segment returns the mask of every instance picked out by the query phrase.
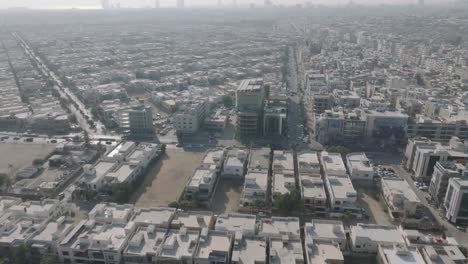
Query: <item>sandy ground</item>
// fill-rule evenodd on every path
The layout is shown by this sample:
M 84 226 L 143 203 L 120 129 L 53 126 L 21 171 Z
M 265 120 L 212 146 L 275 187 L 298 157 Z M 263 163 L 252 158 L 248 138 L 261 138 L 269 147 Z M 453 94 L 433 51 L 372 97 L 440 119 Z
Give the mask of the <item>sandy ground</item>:
M 358 203 L 366 209 L 368 214 L 370 218 L 370 222 L 378 224 L 384 224 L 388 225 L 392 224 L 390 220 L 390 216 L 383 209 L 381 204 L 377 198 L 377 191 L 369 188 L 357 188 L 358 195 Z
M 212 211 L 216 214 L 226 213 L 237 212 L 239 208 L 239 202 L 242 189 L 243 185 L 243 180 L 230 180 L 222 179 L 219 183 L 216 191 L 215 196 L 212 202 Z
M 12 170 L 13 174 L 17 172 L 20 169 L 26 166 L 31 165 L 34 159 L 46 157 L 49 154 L 55 149 L 55 145 L 51 144 L 32 144 L 10 143 L 0 143 L 0 173 L 9 173 L 10 171 L 9 164 L 13 165 Z
M 135 192 L 130 203 L 134 203 L 136 207 L 149 207 L 166 206 L 171 202 L 177 200 L 184 189 L 185 185 L 195 168 L 199 166 L 204 154 L 205 153 L 193 152 L 185 152 L 178 150 L 167 150 L 165 155 L 151 169 L 140 187 Z

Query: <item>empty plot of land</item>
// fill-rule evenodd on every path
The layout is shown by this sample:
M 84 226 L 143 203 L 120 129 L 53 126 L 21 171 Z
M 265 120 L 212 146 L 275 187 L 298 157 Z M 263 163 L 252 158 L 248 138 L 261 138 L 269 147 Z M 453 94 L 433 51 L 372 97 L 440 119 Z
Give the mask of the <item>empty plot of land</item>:
M 131 200 L 138 207 L 145 207 L 166 206 L 170 203 L 177 200 L 183 191 L 186 184 L 194 169 L 198 167 L 205 153 L 195 152 L 186 152 L 178 150 L 167 150 L 165 155 L 151 168 L 142 184 L 137 189 Z
M 212 211 L 217 214 L 226 213 L 237 212 L 239 208 L 240 197 L 243 185 L 243 180 L 230 180 L 222 179 L 219 183 L 214 197 L 212 203 Z
M 369 214 L 370 222 L 378 224 L 392 224 L 389 215 L 385 211 L 383 207 L 384 203 L 379 200 L 380 199 L 379 195 L 375 189 L 369 188 L 358 188 L 357 190 L 359 195 L 358 202 L 361 206 L 365 208 L 368 214 Z
M 29 165 L 32 165 L 33 159 L 43 159 L 51 153 L 55 148 L 55 144 L 32 144 L 10 143 L 2 143 L 0 146 L 0 173 L 10 173 L 14 174 L 20 169 Z

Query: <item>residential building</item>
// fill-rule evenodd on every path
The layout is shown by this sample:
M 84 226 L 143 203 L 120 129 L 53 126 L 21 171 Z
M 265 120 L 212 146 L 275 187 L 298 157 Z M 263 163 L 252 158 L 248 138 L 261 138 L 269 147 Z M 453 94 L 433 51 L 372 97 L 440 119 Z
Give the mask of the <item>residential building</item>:
M 198 244 L 200 231 L 189 231 L 185 228 L 182 228 L 178 230 L 169 230 L 162 245 L 156 258 L 156 263 L 192 263 L 194 253 Z
M 405 155 L 405 169 L 410 170 L 412 170 L 414 162 L 415 155 L 418 148 L 427 148 L 431 149 L 437 145 L 437 143 L 431 141 L 426 138 L 409 138 L 406 146 Z
M 409 218 L 415 215 L 417 210 L 420 209 L 421 201 L 411 188 L 406 180 L 397 178 L 381 178 L 381 185 L 383 196 L 387 204 L 390 216 L 394 219 Z
M 192 230 L 201 231 L 204 227 L 210 230 L 214 229 L 215 222 L 215 218 L 212 212 L 194 211 L 184 212 L 186 211 L 177 211 L 175 216 L 171 223 L 171 229 L 179 229 L 184 227 L 188 230 Z
M 444 200 L 445 196 L 447 192 L 448 183 L 450 178 L 460 178 L 468 176 L 468 171 L 465 166 L 459 163 L 453 162 L 436 162 L 430 184 L 429 189 L 429 193 L 433 201 L 435 201 L 438 206 L 442 204 Z
M 156 263 L 156 256 L 161 249 L 165 236 L 167 232 L 167 229 L 156 228 L 154 225 L 149 225 L 147 226 L 139 226 L 129 239 L 128 244 L 123 252 L 123 257 L 124 263 L 133 264 L 143 263 L 147 264 Z
M 179 134 L 183 135 L 196 133 L 200 128 L 202 126 L 207 114 L 208 110 L 208 102 L 204 100 L 194 100 L 192 101 L 185 101 L 181 104 L 176 112 L 173 116 L 174 127 Z
M 463 178 L 451 178 L 450 177 L 446 195 L 444 201 L 444 208 L 446 211 L 446 217 L 450 222 L 459 224 L 460 223 L 468 223 L 468 178 Z
M 437 246 L 427 245 L 422 248 L 421 252 L 426 263 L 427 264 L 462 264 L 466 263 L 467 258 L 465 256 L 457 246 Z
M 342 221 L 331 220 L 327 220 L 313 219 L 310 223 L 306 223 L 304 229 L 306 244 L 312 243 L 329 242 L 338 245 L 338 249 L 341 251 L 347 250 L 347 242 L 346 235 Z
M 436 162 L 457 161 L 459 163 L 463 163 L 468 161 L 468 153 L 465 149 L 464 143 L 454 136 L 450 141 L 449 146 L 435 145 L 437 146 L 429 147 L 425 146 L 417 147 L 416 148 L 414 156 L 414 160 L 412 170 L 414 174 L 415 179 L 419 181 L 430 182 L 431 178 L 433 174 Z
M 327 208 L 327 197 L 323 180 L 320 174 L 306 174 L 300 173 L 299 178 L 300 182 L 299 182 L 301 194 L 305 207 L 312 209 L 317 213 L 321 212 L 325 212 Z
M 266 199 L 270 198 L 265 196 L 267 196 L 267 188 L 268 176 L 266 171 L 262 171 L 258 172 L 247 172 L 245 177 L 243 189 L 241 195 L 240 202 L 241 207 L 261 206 L 260 207 L 266 203 Z
M 228 150 L 224 162 L 223 170 L 221 176 L 224 178 L 228 178 L 241 179 L 245 176 L 248 158 L 249 154 L 247 150 L 234 148 Z
M 273 153 L 273 158 L 272 165 L 273 173 L 277 173 L 292 174 L 294 177 L 294 166 L 293 153 L 288 151 L 275 150 Z
M 230 232 L 238 237 L 237 233 L 241 233 L 243 237 L 254 237 L 256 234 L 256 216 L 248 214 L 236 214 L 230 213 L 232 214 L 222 214 L 218 216 L 216 221 L 215 230 L 222 231 L 226 231 Z
M 296 184 L 294 174 L 274 173 L 273 176 L 272 186 L 273 192 L 273 200 L 275 197 L 275 195 L 281 195 L 289 193 L 292 191 L 296 190 Z
M 334 98 L 332 94 L 326 93 L 314 93 L 311 97 L 311 103 L 313 111 L 315 114 L 319 114 L 323 113 L 327 110 L 331 110 L 333 108 L 334 104 Z
M 270 149 L 268 148 L 261 148 L 259 149 L 251 149 L 248 163 L 247 168 L 248 171 L 261 171 L 268 172 L 269 167 L 270 163 Z
M 193 173 L 185 189 L 184 196 L 185 194 L 185 199 L 190 200 L 194 200 L 208 202 L 210 201 L 211 197 L 214 192 L 217 180 L 217 174 L 215 170 L 209 169 L 197 168 Z
M 193 260 L 193 264 L 205 264 L 212 263 L 223 264 L 227 264 L 231 262 L 231 251 L 233 242 L 232 235 L 228 232 L 219 231 L 213 230 L 209 230 L 205 228 L 201 231 L 198 244 L 194 253 Z
M 356 113 L 350 112 L 349 114 L 342 111 L 326 110 L 323 113 L 315 118 L 315 137 L 318 142 L 324 144 L 342 144 L 353 143 L 363 139 L 366 134 L 366 121 L 360 119 Z
M 292 238 L 300 239 L 300 227 L 299 218 L 295 217 L 272 217 L 268 219 L 262 219 L 260 223 L 260 230 L 258 235 L 264 237 L 277 237 L 279 238 L 285 235 Z
M 367 158 L 366 154 L 362 152 L 363 153 L 350 153 L 346 155 L 346 161 L 351 180 L 373 180 L 374 172 L 374 171 L 369 159 Z
M 153 118 L 152 109 L 149 107 L 136 106 L 138 107 L 132 107 L 121 109 L 117 112 L 117 122 L 121 131 L 125 134 L 135 137 L 151 137 L 154 135 Z
M 262 79 L 250 79 L 246 80 L 243 80 L 236 91 L 236 101 L 238 133 L 241 138 L 255 137 L 259 135 L 261 130 L 263 118 L 263 113 L 265 94 L 264 84 Z
M 285 236 L 278 238 L 269 238 L 270 260 L 270 264 L 304 264 L 305 262 L 303 256 L 302 244 L 300 240 L 291 238 L 285 235 Z
M 321 154 L 321 163 L 323 167 L 325 183 L 328 193 L 328 198 L 331 210 L 337 213 L 341 213 L 348 212 L 352 214 L 360 215 L 360 209 L 356 206 L 357 194 L 348 175 L 340 154 L 336 153 L 330 153 L 323 151 Z
M 253 238 L 243 237 L 242 233 L 238 232 L 235 236 L 234 241 L 234 247 L 233 245 L 231 264 L 245 264 L 249 263 L 262 264 L 267 264 L 267 254 L 266 250 L 267 250 L 266 240 L 259 238 Z
M 355 226 L 351 226 L 350 233 L 350 246 L 352 251 L 358 253 L 370 253 L 374 254 L 378 252 L 379 245 L 386 246 L 391 246 L 396 245 L 405 246 L 405 241 L 402 236 L 401 231 L 397 226 L 390 225 L 386 225 L 368 224 L 359 223 Z
M 418 248 L 409 246 L 397 245 L 379 245 L 379 248 L 377 256 L 377 262 L 380 264 L 426 264 Z
M 297 155 L 298 167 L 298 171 L 299 173 L 308 174 L 319 174 L 321 173 L 320 168 L 320 164 L 317 153 L 315 152 L 304 152 L 302 153 L 298 153 Z
M 288 100 L 286 96 L 270 96 L 266 102 L 264 110 L 263 125 L 263 136 L 281 136 L 284 134 L 287 124 Z

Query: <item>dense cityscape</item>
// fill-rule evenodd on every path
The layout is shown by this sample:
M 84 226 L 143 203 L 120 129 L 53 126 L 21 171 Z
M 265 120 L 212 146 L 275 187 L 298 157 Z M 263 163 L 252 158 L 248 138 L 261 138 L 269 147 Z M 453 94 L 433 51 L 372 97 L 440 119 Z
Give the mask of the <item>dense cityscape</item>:
M 351 2 L 334 7 L 308 3 L 289 5 L 267 0 L 262 4 L 241 5 L 234 1 L 220 1 L 211 8 L 189 8 L 183 0 L 176 1 L 176 8 L 161 8 L 159 0 L 144 8 L 128 8 L 115 1 L 103 0 L 100 9 L 33 10 L 21 6 L 0 11 L 0 263 L 72 263 L 117 264 L 123 263 L 349 264 L 455 264 L 468 263 L 468 3 L 464 0 L 430 5 L 421 0 L 402 5 L 381 5 L 367 6 Z

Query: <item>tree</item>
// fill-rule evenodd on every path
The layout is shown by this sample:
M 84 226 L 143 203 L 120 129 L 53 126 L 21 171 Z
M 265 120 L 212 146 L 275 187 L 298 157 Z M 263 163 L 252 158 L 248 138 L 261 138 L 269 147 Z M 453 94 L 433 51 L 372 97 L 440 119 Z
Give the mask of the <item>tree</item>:
M 349 153 L 352 151 L 348 148 L 343 146 L 331 146 L 327 148 L 327 151 L 332 153 L 336 153 L 345 154 Z
M 19 246 L 19 247 L 14 250 L 13 255 L 13 263 L 16 264 L 28 264 L 33 263 L 32 258 L 32 254 L 30 246 L 24 242 Z
M 222 98 L 223 105 L 227 108 L 229 108 L 233 106 L 234 105 L 234 101 L 232 97 L 229 95 L 224 95 Z
M 40 264 L 52 264 L 59 263 L 59 261 L 57 257 L 55 256 L 45 256 L 41 258 Z
M 298 190 L 294 190 L 290 192 L 285 194 L 277 194 L 274 196 L 274 200 L 273 205 L 276 209 L 278 209 L 280 213 L 285 214 L 295 211 L 301 210 L 303 207 L 303 203 L 302 201 L 300 192 Z
M 127 183 L 117 183 L 112 185 L 112 195 L 113 201 L 117 202 L 118 203 L 127 203 L 132 193 L 133 189 L 131 185 Z
M 90 138 L 88 132 L 85 130 L 83 134 L 83 137 L 85 144 L 87 147 L 90 146 Z
M 178 208 L 179 207 L 179 203 L 176 201 L 174 201 L 170 203 L 169 204 L 168 206 L 172 208 Z

